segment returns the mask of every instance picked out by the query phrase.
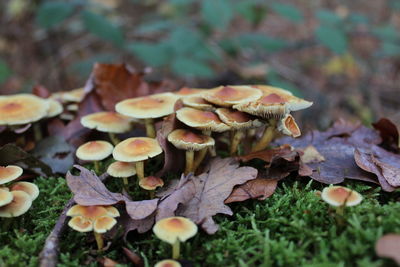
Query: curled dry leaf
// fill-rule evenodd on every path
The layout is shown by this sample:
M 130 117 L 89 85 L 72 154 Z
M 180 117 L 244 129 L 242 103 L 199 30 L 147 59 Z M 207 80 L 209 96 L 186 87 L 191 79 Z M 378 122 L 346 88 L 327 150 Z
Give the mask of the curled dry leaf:
M 242 185 L 235 187 L 230 196 L 225 200 L 225 204 L 244 201 L 249 199 L 253 199 L 264 200 L 272 195 L 275 191 L 278 183 L 278 179 L 273 179 L 258 178 L 249 181 Z
M 129 261 L 133 263 L 135 267 L 143 267 L 144 265 L 143 259 L 136 253 L 132 251 L 125 247 L 122 247 L 123 252 L 125 255 L 129 260 Z
M 292 149 L 294 148 L 287 144 L 283 144 L 282 146 L 276 148 L 270 149 L 266 149 L 261 151 L 255 152 L 242 156 L 238 157 L 238 159 L 244 162 L 247 162 L 253 159 L 260 159 L 266 162 L 266 167 L 270 167 L 273 161 L 277 159 L 282 158 L 289 162 L 291 161 L 295 161 L 296 157 L 298 157 L 298 153 Z
M 378 130 L 383 141 L 382 146 L 383 147 L 388 150 L 394 152 L 399 153 L 400 151 L 400 146 L 399 131 L 396 125 L 388 119 L 384 118 L 382 118 L 377 122 L 372 124 L 375 129 Z
M 383 257 L 392 259 L 393 260 L 399 265 L 400 265 L 400 235 L 398 234 L 387 234 L 383 236 L 377 241 L 375 248 L 376 253 L 379 257 Z

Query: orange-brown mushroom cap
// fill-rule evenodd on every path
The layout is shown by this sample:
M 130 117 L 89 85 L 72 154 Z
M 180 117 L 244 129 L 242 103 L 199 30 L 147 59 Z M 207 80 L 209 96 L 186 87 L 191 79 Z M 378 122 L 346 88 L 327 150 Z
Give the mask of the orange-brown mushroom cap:
M 215 110 L 215 107 L 210 103 L 200 96 L 187 96 L 189 97 L 184 97 L 181 99 L 184 106 L 185 106 L 197 109 L 209 111 Z
M 333 206 L 343 206 L 341 205 L 349 206 L 353 206 L 357 205 L 362 201 L 363 197 L 359 193 L 355 191 L 342 186 L 331 186 L 323 189 L 321 196 L 322 199 L 329 204 Z
M 113 145 L 108 142 L 104 141 L 91 141 L 82 145 L 77 149 L 76 154 L 77 158 L 88 161 L 97 161 L 102 160 L 110 156 L 113 150 Z
M 57 116 L 63 112 L 63 107 L 60 102 L 56 101 L 58 100 L 50 99 L 46 99 L 46 100 L 48 103 L 49 107 L 47 113 L 47 118 L 51 118 Z
M 7 190 L 2 188 L 0 188 L 0 207 L 4 206 L 12 202 L 13 198 L 13 194 Z
M 177 129 L 173 131 L 168 135 L 168 141 L 172 143 L 173 145 L 179 149 L 185 150 L 189 150 L 198 151 L 204 148 L 209 147 L 215 145 L 215 141 L 212 137 L 205 135 L 195 133 L 192 131 L 184 129 Z
M 301 132 L 293 116 L 289 114 L 286 115 L 286 116 L 281 119 L 278 123 L 277 129 L 284 134 L 287 135 L 291 136 L 296 138 L 297 137 L 301 136 Z
M 28 182 L 17 182 L 13 184 L 10 186 L 11 191 L 22 191 L 26 193 L 31 196 L 32 201 L 36 199 L 39 195 L 39 189 L 35 184 Z
M 262 122 L 254 117 L 246 113 L 239 111 L 226 108 L 217 108 L 216 112 L 221 120 L 232 128 L 235 129 L 244 129 L 261 127 L 262 126 Z
M 81 118 L 81 123 L 84 127 L 97 130 L 102 132 L 119 133 L 124 133 L 128 131 L 132 128 L 132 118 L 119 114 L 115 112 L 99 112 L 87 115 Z
M 165 260 L 163 260 L 157 263 L 156 263 L 154 267 L 181 267 L 182 265 L 177 261 L 169 259 Z
M 230 129 L 230 127 L 221 121 L 219 117 L 214 113 L 210 111 L 203 111 L 191 108 L 185 107 L 176 111 L 177 119 L 189 126 L 192 127 L 203 130 L 210 130 L 216 132 L 222 132 L 226 131 Z
M 144 177 L 144 178 L 139 180 L 139 186 L 144 189 L 147 190 L 154 190 L 158 187 L 162 187 L 164 186 L 164 182 L 161 178 L 153 176 L 147 176 L 149 177 Z
M 117 112 L 126 116 L 139 119 L 143 119 L 158 118 L 166 116 L 174 112 L 174 104 L 179 97 L 171 93 L 162 93 L 148 96 L 129 99 L 124 100 L 116 104 L 116 110 Z
M 96 219 L 94 223 L 93 228 L 96 233 L 104 233 L 111 229 L 117 222 L 113 217 L 107 216 L 103 216 L 101 217 Z
M 179 90 L 174 92 L 173 93 L 181 97 L 190 96 L 201 95 L 205 92 L 209 90 L 208 89 L 194 88 L 184 87 Z
M 125 162 L 133 162 L 142 161 L 156 156 L 162 153 L 162 150 L 156 139 L 145 137 L 132 137 L 134 138 L 129 138 L 121 142 L 114 148 L 113 155 L 114 159 Z
M 37 121 L 47 116 L 49 104 L 46 100 L 38 97 L 34 95 L 26 94 L 16 94 L 18 95 L 0 96 L 0 125 L 14 125 L 25 124 Z
M 221 86 L 214 89 L 212 89 L 207 92 L 203 94 L 203 98 L 212 103 L 220 106 L 229 107 L 237 104 L 246 103 L 257 100 L 262 96 L 262 92 L 259 89 L 248 86 Z
M 0 217 L 4 217 L 8 218 L 13 217 L 17 217 L 23 214 L 28 211 L 32 204 L 32 200 L 30 196 L 26 193 L 22 191 L 11 191 L 13 198 L 12 202 L 4 206 L 0 207 Z
M 79 232 L 88 232 L 93 230 L 93 222 L 90 220 L 82 216 L 76 216 L 72 218 L 71 219 L 68 223 L 68 227 L 69 226 L 73 229 Z
M 0 185 L 7 183 L 16 179 L 22 175 L 23 171 L 22 167 L 11 165 L 7 166 L 0 166 Z
M 188 239 L 192 237 L 196 234 L 198 229 L 196 224 L 189 219 L 184 217 L 175 216 L 177 217 L 170 217 L 159 220 L 153 227 L 153 231 L 158 238 L 170 244 L 174 244 L 178 240 L 184 243 Z
M 136 172 L 135 163 L 129 162 L 125 162 L 117 161 L 109 165 L 108 169 L 107 167 L 107 172 L 110 176 L 123 178 L 128 177 L 130 177 L 136 175 Z
M 111 206 L 90 206 L 74 205 L 74 206 L 70 208 L 67 212 L 66 216 L 82 216 L 90 220 L 94 220 L 103 216 L 118 217 L 119 213 L 117 209 Z

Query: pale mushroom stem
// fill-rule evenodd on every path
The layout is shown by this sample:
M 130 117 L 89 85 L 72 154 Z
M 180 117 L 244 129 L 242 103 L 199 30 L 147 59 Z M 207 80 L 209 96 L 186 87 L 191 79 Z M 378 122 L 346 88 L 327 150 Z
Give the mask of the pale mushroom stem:
M 155 190 L 151 190 L 150 189 L 149 194 L 150 199 L 154 199 L 155 197 Z
M 94 161 L 94 167 L 96 174 L 99 174 L 100 172 L 100 165 L 98 161 Z
M 266 148 L 273 139 L 275 137 L 276 129 L 276 123 L 277 123 L 276 119 L 271 119 L 269 123 L 269 124 L 264 131 L 263 135 L 260 140 L 256 143 L 252 149 L 252 152 L 255 152 L 260 151 Z
M 192 150 L 187 150 L 186 153 L 186 166 L 184 174 L 187 175 L 191 172 L 193 172 L 194 155 L 194 151 Z
M 129 183 L 128 178 L 127 177 L 123 177 L 123 182 L 125 187 L 127 187 Z
M 179 240 L 175 240 L 177 241 L 171 246 L 173 246 L 172 257 L 174 259 L 179 259 L 180 255 L 180 244 Z
M 242 140 L 245 134 L 246 133 L 242 130 L 238 130 L 234 132 L 233 137 L 231 143 L 230 151 L 230 155 L 234 156 L 237 152 L 240 141 Z
M 136 172 L 139 179 L 139 181 L 145 177 L 144 174 L 144 162 L 142 161 L 137 161 L 139 162 L 135 162 Z
M 117 145 L 120 141 L 117 137 L 115 133 L 108 133 L 109 137 L 111 141 L 114 145 Z
M 156 133 L 155 129 L 154 120 L 152 119 L 145 119 L 145 124 L 147 136 L 151 138 L 155 138 L 156 137 Z
M 98 247 L 98 250 L 101 251 L 103 249 L 104 245 L 104 243 L 102 235 L 100 233 L 94 232 L 94 236 Z
M 195 172 L 200 165 L 201 163 L 204 159 L 206 155 L 208 150 L 210 150 L 207 148 L 203 148 L 198 152 L 195 160 L 193 166 L 193 172 Z M 202 132 L 204 135 L 211 136 L 211 131 L 203 130 Z

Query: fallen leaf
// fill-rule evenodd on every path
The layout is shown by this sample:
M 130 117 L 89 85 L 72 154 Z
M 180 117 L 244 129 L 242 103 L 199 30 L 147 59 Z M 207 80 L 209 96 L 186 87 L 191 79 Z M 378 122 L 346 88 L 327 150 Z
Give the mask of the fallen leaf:
M 273 179 L 258 178 L 249 181 L 242 185 L 235 187 L 230 196 L 225 200 L 225 204 L 244 201 L 249 199 L 253 199 L 264 200 L 272 195 L 275 191 L 278 183 L 278 179 Z
M 132 251 L 125 247 L 122 247 L 123 252 L 125 255 L 129 260 L 129 261 L 133 263 L 135 267 L 143 267 L 144 265 L 143 259 L 136 253 Z
M 41 85 L 37 85 L 33 87 L 32 92 L 35 95 L 42 98 L 48 98 L 51 94 L 49 90 L 45 87 Z
M 377 122 L 372 124 L 375 129 L 378 130 L 382 139 L 382 147 L 390 151 L 399 153 L 400 151 L 399 145 L 400 147 L 399 131 L 396 125 L 388 119 L 384 118 L 382 118 Z
M 100 263 L 101 263 L 103 267 L 116 267 L 118 264 L 119 263 L 107 257 L 103 257 L 100 261 Z
M 390 258 L 400 265 L 400 235 L 398 234 L 386 234 L 379 239 L 376 244 L 375 247 L 376 254 L 380 257 Z
M 302 150 L 303 151 L 303 155 L 300 155 L 300 157 L 303 163 L 307 164 L 310 163 L 318 163 L 324 161 L 325 161 L 324 155 L 323 157 L 314 146 L 310 145 L 309 146 Z
M 260 159 L 266 162 L 266 167 L 267 167 L 271 166 L 272 162 L 278 158 L 282 158 L 288 161 L 293 161 L 298 157 L 298 153 L 292 149 L 291 145 L 285 144 L 281 146 L 276 148 L 261 150 L 263 151 L 253 152 L 243 156 L 237 157 L 240 161 L 247 162 L 253 159 Z

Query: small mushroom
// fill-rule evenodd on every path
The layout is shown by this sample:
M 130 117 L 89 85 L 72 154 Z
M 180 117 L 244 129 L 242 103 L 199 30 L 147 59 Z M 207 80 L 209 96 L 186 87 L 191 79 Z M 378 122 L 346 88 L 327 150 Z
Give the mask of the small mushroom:
M 95 169 L 96 173 L 100 172 L 99 160 L 100 161 L 110 156 L 113 150 L 113 146 L 109 142 L 103 141 L 91 141 L 84 144 L 77 148 L 76 155 L 80 160 L 89 161 L 93 161 L 95 165 Z
M 35 184 L 28 182 L 16 182 L 11 185 L 10 188 L 11 191 L 22 191 L 26 193 L 31 197 L 32 201 L 34 201 L 39 195 L 39 189 Z
M 154 192 L 158 187 L 162 187 L 164 186 L 164 182 L 161 178 L 153 176 L 149 176 L 139 180 L 139 186 L 144 189 L 149 191 L 150 198 L 153 199 L 154 197 Z
M 239 104 L 243 103 L 247 103 L 258 99 L 262 96 L 262 92 L 259 89 L 248 86 L 222 86 L 212 89 L 207 92 L 203 94 L 203 98 L 208 101 L 219 106 L 228 107 Z
M 111 164 L 110 164 L 107 170 L 107 173 L 111 176 L 116 177 L 123 178 L 124 184 L 125 185 L 127 186 L 129 184 L 128 179 L 130 177 L 136 175 L 136 171 L 135 164 L 130 162 L 125 162 L 117 161 Z
M 177 217 L 170 217 L 159 220 L 153 227 L 153 231 L 157 237 L 163 241 L 168 243 L 173 246 L 172 259 L 178 259 L 180 255 L 180 242 L 184 242 L 188 239 L 192 237 L 196 234 L 198 230 L 197 225 L 193 223 L 190 219 L 183 217 L 175 216 Z
M 171 132 L 168 136 L 168 141 L 172 143 L 176 147 L 179 149 L 185 150 L 186 156 L 186 160 L 185 175 L 195 171 L 194 166 L 194 152 L 199 151 L 208 147 L 215 145 L 215 141 L 212 137 L 205 135 L 197 134 L 189 130 L 182 129 L 178 129 Z
M 301 136 L 301 132 L 293 116 L 289 114 L 285 114 L 287 115 L 281 119 L 278 123 L 277 127 L 278 131 L 279 131 L 284 134 L 287 135 L 291 136 L 295 138 Z
M 13 194 L 10 192 L 9 192 L 8 188 L 0 188 L 0 207 L 4 206 L 12 202 L 13 198 Z
M 361 202 L 363 198 L 362 195 L 355 191 L 342 186 L 328 186 L 330 187 L 325 187 L 322 192 L 321 197 L 324 201 L 331 205 L 336 207 L 343 206 L 353 206 L 357 205 Z
M 12 165 L 7 165 L 9 166 L 0 166 L 0 185 L 2 185 L 12 181 L 18 178 L 22 175 L 23 171 L 23 170 L 21 167 Z
M 13 191 L 9 192 L 13 195 L 13 197 L 12 201 L 8 204 L 0 207 L 0 217 L 8 218 L 17 217 L 27 212 L 31 206 L 32 204 L 32 199 L 30 195 L 25 192 L 21 191 Z
M 182 265 L 177 261 L 169 259 L 165 259 L 167 260 L 163 260 L 157 263 L 156 263 L 154 267 L 181 267 Z
M 189 107 L 201 110 L 210 111 L 214 111 L 215 109 L 215 107 L 210 103 L 200 96 L 189 96 L 181 98 L 183 105 Z
M 156 133 L 154 123 L 154 119 L 163 117 L 173 113 L 174 111 L 174 105 L 176 101 L 179 97 L 171 93 L 161 93 L 163 94 L 158 94 L 142 97 L 127 99 L 117 103 L 115 108 L 117 112 L 126 116 L 137 119 L 144 119 L 146 127 L 147 136 L 151 138 L 156 138 Z
M 58 100 L 62 102 L 63 103 L 71 102 L 76 103 L 80 103 L 83 99 L 85 97 L 86 93 L 83 87 L 81 88 L 79 88 L 67 91 L 60 91 L 52 94 L 50 97 L 52 99 Z
M 138 176 L 139 180 L 144 178 L 144 161 L 148 159 L 156 156 L 162 153 L 162 150 L 156 139 L 147 137 L 132 137 L 134 138 L 129 138 L 121 142 L 115 147 L 113 151 L 113 155 L 114 159 L 118 161 L 129 162 L 135 162 L 136 171 Z
M 50 99 L 46 99 L 49 105 L 49 108 L 47 112 L 47 118 L 51 118 L 60 115 L 63 111 L 63 107 L 60 102 L 56 101 L 58 100 Z

